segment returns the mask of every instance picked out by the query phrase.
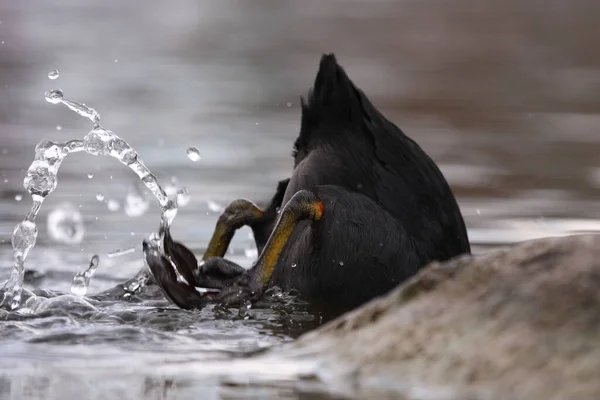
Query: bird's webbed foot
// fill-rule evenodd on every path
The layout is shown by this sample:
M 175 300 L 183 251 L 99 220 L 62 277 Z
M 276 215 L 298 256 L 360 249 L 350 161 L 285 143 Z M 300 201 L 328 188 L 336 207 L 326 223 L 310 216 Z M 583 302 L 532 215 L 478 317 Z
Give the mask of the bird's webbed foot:
M 146 262 L 156 282 L 160 287 L 166 296 L 175 304 L 181 308 L 186 309 L 198 309 L 204 307 L 208 302 L 208 298 L 200 294 L 196 288 L 196 283 L 195 274 L 197 270 L 197 262 L 196 258 L 191 251 L 181 244 L 173 241 L 167 228 L 164 236 L 163 245 L 164 251 L 160 251 L 156 243 L 144 240 L 143 245 L 143 249 Z

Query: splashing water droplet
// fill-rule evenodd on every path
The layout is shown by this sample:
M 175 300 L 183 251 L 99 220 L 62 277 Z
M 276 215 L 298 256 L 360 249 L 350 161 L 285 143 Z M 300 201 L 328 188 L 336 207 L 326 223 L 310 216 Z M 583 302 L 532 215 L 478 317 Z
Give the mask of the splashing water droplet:
M 105 156 L 110 154 L 111 148 L 110 148 L 112 140 L 115 138 L 113 133 L 98 126 L 93 129 L 85 136 L 84 141 L 85 151 L 90 154 L 94 155 Z
M 88 179 L 91 179 L 95 176 L 91 173 L 88 173 L 87 175 Z
M 23 196 L 21 194 L 17 194 L 15 197 L 15 199 L 18 203 L 19 202 L 21 201 Z
M 186 153 L 188 157 L 191 161 L 195 162 L 201 159 L 201 157 L 198 149 L 194 147 L 191 147 L 187 149 Z
M 24 182 L 24 186 L 32 196 L 35 195 L 45 197 L 55 190 L 57 183 L 57 175 L 58 169 L 64 158 L 65 154 L 62 147 L 57 143 L 47 140 L 43 140 L 36 146 L 34 162 L 29 166 Z
M 244 253 L 247 258 L 253 259 L 257 257 L 258 256 L 258 252 L 256 248 L 251 248 L 249 247 L 244 249 Z
M 56 104 L 60 103 L 63 99 L 63 94 L 62 90 L 58 89 L 53 89 L 55 90 L 50 90 L 45 93 L 45 98 L 49 103 Z
M 48 73 L 48 78 L 52 80 L 54 80 L 58 78 L 59 76 L 59 72 L 56 68 Z
M 143 215 L 147 211 L 149 207 L 149 203 L 145 197 L 142 191 L 135 185 L 131 185 L 128 192 L 127 196 L 125 200 L 124 210 L 126 214 L 130 217 L 137 217 Z
M 175 177 L 171 177 L 170 181 L 165 187 L 165 192 L 167 196 L 172 197 L 177 195 L 178 187 L 178 183 L 179 185 L 178 179 Z
M 101 202 L 104 201 L 104 195 L 102 193 L 98 193 L 97 195 L 96 193 L 96 199 Z
M 109 211 L 114 212 L 118 211 L 120 208 L 120 204 L 117 200 L 111 199 L 110 198 L 107 202 L 107 209 L 108 207 Z
M 181 188 L 177 191 L 177 205 L 181 207 L 185 207 L 189 204 L 191 200 L 191 196 L 188 189 L 185 187 Z
M 47 220 L 47 228 L 49 237 L 56 242 L 70 245 L 82 243 L 85 233 L 83 218 L 79 210 L 69 203 L 64 203 L 49 213 Z
M 115 251 L 112 252 L 107 254 L 107 255 L 109 258 L 113 258 L 129 254 L 135 252 L 135 248 L 131 247 L 133 248 L 115 250 Z
M 67 99 L 61 99 L 60 102 L 61 102 L 73 111 L 82 116 L 89 119 L 97 126 L 100 122 L 100 116 L 95 109 L 89 107 L 82 103 L 75 102 Z
M 145 269 L 142 269 L 131 279 L 123 285 L 124 290 L 129 293 L 135 293 L 143 288 L 148 281 L 150 277 Z
M 207 205 L 210 211 L 213 212 L 222 212 L 224 209 L 221 205 L 211 200 L 207 200 Z
M 72 295 L 82 297 L 87 293 L 91 277 L 95 272 L 99 264 L 99 255 L 94 255 L 90 261 L 89 267 L 84 271 L 76 274 L 73 279 L 70 291 Z
M 61 131 L 62 130 L 62 126 L 61 125 L 57 125 L 56 128 L 57 131 Z

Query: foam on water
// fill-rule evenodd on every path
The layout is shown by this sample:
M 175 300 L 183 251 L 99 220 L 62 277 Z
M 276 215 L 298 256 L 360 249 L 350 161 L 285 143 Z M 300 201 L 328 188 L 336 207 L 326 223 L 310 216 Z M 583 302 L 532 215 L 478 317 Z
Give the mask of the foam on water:
M 158 200 L 162 210 L 160 230 L 150 236 L 149 245 L 150 251 L 160 251 L 164 230 L 170 226 L 177 213 L 177 204 L 169 198 L 149 169 L 145 166 L 138 154 L 128 143 L 109 130 L 100 125 L 100 115 L 96 110 L 81 103 L 65 98 L 61 89 L 54 89 L 45 93 L 46 100 L 52 104 L 63 104 L 73 111 L 93 122 L 93 129 L 81 140 L 74 140 L 64 143 L 53 142 L 44 138 L 36 147 L 34 160 L 28 170 L 23 184 L 32 197 L 33 204 L 25 219 L 15 227 L 12 237 L 13 255 L 13 265 L 10 276 L 1 293 L 0 307 L 15 309 L 20 306 L 24 276 L 24 265 L 28 252 L 34 247 L 38 232 L 35 220 L 45 198 L 56 189 L 58 170 L 65 157 L 70 153 L 83 151 L 92 155 L 110 156 L 117 159 L 136 173 L 143 183 Z M 142 270 L 126 284 L 126 290 L 133 292 L 140 289 L 149 280 L 148 271 Z M 92 263 L 89 269 L 88 283 L 93 272 Z

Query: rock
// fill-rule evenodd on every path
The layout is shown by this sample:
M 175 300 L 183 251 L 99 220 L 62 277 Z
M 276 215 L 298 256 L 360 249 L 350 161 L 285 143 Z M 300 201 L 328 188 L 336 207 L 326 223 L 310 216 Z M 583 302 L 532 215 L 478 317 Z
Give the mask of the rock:
M 521 399 L 534 400 L 571 399 L 597 399 L 600 395 L 600 235 L 580 235 L 568 237 L 537 240 L 477 256 L 463 256 L 445 263 L 433 263 L 411 280 L 390 292 L 275 351 L 297 359 L 311 359 L 317 362 L 316 374 L 330 392 L 357 398 L 448 399 Z

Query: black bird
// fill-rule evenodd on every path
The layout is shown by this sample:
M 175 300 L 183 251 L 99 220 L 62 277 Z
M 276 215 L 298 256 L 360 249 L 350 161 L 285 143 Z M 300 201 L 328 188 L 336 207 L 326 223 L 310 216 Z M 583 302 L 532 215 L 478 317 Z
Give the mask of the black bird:
M 191 251 L 165 233 L 163 254 L 146 251 L 146 258 L 154 277 L 167 296 L 182 309 L 202 308 L 209 301 L 232 303 L 257 297 L 268 287 L 277 286 L 285 291 L 294 289 L 308 302 L 340 310 L 352 309 L 388 291 L 432 261 L 442 261 L 470 251 L 465 223 L 450 187 L 435 163 L 418 145 L 378 111 L 363 92 L 353 84 L 333 54 L 322 56 L 313 89 L 302 103 L 301 129 L 293 149 L 294 168 L 290 178 L 280 182 L 268 207 L 263 211 L 249 200 L 234 200 L 219 218 L 213 236 L 200 266 Z M 223 258 L 235 230 L 245 225 L 252 227 L 260 256 L 252 268 L 247 270 Z M 220 292 L 214 297 L 200 295 L 194 287 L 218 288 Z M 185 280 L 178 279 L 173 265 Z

